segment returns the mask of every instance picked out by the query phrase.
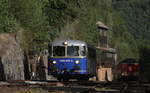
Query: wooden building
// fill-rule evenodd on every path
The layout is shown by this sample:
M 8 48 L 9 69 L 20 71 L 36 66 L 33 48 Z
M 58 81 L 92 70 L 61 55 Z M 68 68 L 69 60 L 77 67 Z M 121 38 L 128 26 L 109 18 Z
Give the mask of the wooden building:
M 108 33 L 109 27 L 108 27 L 101 22 L 99 20 L 96 24 L 98 28 L 99 33 L 98 37 L 99 37 L 98 46 L 97 48 L 101 51 L 100 58 L 101 56 L 100 60 L 98 60 L 99 65 L 98 68 L 97 72 L 98 70 L 97 76 L 99 81 L 111 81 L 113 80 L 113 76 L 115 64 L 117 59 L 116 49 L 110 47 L 108 43 Z

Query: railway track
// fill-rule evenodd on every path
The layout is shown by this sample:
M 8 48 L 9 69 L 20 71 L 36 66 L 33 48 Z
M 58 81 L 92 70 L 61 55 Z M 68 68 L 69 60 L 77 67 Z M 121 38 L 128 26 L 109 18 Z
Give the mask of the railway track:
M 0 87 L 16 87 L 33 88 L 38 88 L 50 91 L 64 91 L 70 93 L 77 93 L 75 92 L 82 93 L 150 93 L 150 84 L 148 83 L 129 82 L 123 82 L 125 83 L 119 82 L 111 82 L 107 83 L 103 82 L 84 81 L 72 81 L 66 82 L 50 81 L 8 81 L 4 82 L 0 82 Z

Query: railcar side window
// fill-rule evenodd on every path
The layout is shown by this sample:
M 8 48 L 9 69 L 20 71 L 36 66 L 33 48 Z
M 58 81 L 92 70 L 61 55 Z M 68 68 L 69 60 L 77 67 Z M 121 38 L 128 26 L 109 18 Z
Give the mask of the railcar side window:
M 85 46 L 81 46 L 80 51 L 81 56 L 86 56 L 86 47 Z
M 54 46 L 53 49 L 53 56 L 65 56 L 65 47 L 61 46 Z
M 79 46 L 68 46 L 67 49 L 67 56 L 79 56 Z

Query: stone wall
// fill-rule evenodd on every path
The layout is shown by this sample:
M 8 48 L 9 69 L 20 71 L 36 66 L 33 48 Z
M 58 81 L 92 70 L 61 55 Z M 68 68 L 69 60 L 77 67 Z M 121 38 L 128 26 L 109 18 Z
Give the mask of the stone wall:
M 22 49 L 21 49 L 19 37 L 17 33 L 12 33 L 10 34 L 0 34 L 0 80 L 24 80 L 24 62 L 23 64 L 24 57 Z

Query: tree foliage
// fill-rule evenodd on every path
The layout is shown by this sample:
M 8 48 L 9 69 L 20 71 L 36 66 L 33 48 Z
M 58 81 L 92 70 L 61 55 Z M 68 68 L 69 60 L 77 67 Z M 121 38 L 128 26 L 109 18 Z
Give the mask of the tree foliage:
M 49 31 L 50 29 L 49 24 L 46 17 L 44 11 L 43 13 L 43 9 L 45 5 L 48 2 L 45 0 L 46 1 L 38 0 L 13 0 L 15 1 L 10 0 L 9 3 L 10 1 L 11 10 L 10 8 L 12 15 L 17 19 L 17 23 L 21 26 L 20 27 L 24 29 L 23 35 L 24 34 L 23 40 L 24 40 L 23 46 L 26 50 L 31 51 L 39 51 L 46 47 L 48 40 L 49 42 L 50 36 Z
M 8 12 L 10 11 L 10 9 L 9 0 L 0 0 L 0 33 L 13 32 L 16 30 L 16 20 L 12 14 Z
M 123 19 L 121 18 L 122 17 L 116 14 L 118 13 L 114 13 L 113 15 L 113 19 L 112 17 L 113 21 L 114 19 L 112 27 L 112 32 L 109 34 L 111 35 L 110 42 L 117 50 L 118 57 L 118 61 L 120 61 L 126 58 L 136 58 L 136 60 L 139 56 L 138 50 L 138 46 L 134 38 L 130 33 L 127 28 L 126 24 L 125 24 Z
M 148 0 L 114 0 L 113 7 L 114 5 L 114 8 L 124 20 L 126 26 L 128 30 L 128 32 L 129 32 L 133 35 L 136 40 L 138 44 L 143 45 L 141 44 L 145 44 L 149 45 L 150 43 L 149 41 L 150 37 L 150 30 L 149 32 L 150 28 L 149 26 L 150 24 L 150 1 Z

